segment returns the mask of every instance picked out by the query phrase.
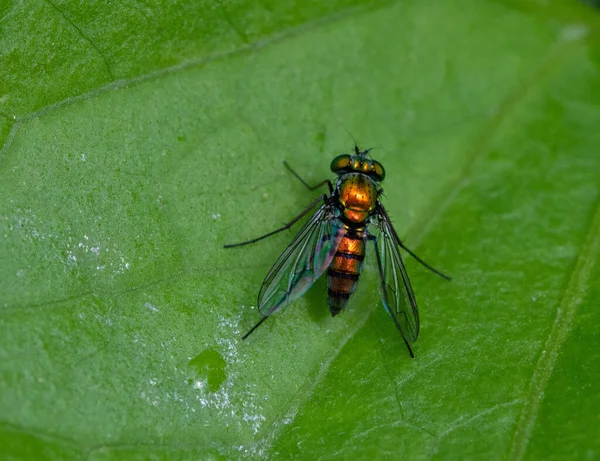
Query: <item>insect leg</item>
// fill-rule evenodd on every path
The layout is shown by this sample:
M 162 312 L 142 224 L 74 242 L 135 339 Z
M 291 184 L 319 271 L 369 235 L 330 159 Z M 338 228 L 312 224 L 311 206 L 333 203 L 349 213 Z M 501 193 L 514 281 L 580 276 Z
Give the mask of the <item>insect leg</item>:
M 317 184 L 313 186 L 308 185 L 308 183 L 303 180 L 289 165 L 286 161 L 283 161 L 284 165 L 301 183 L 311 191 L 316 189 L 326 184 L 328 185 L 330 194 L 333 192 L 333 188 L 332 184 L 330 180 L 324 180 Z
M 233 244 L 224 245 L 224 248 L 229 248 L 251 244 L 271 236 L 285 230 L 290 228 L 292 226 L 309 212 L 317 205 L 322 201 L 326 201 L 328 197 L 326 194 L 323 194 L 314 201 L 297 216 L 292 220 L 280 228 L 266 234 L 257 238 L 242 242 Z
M 425 262 L 420 258 L 412 251 L 404 245 L 398 236 L 385 209 L 383 205 L 379 204 L 380 211 L 384 217 L 387 221 L 389 226 L 393 233 L 397 243 L 400 247 L 406 251 L 415 259 L 425 267 L 434 273 L 443 278 L 447 280 L 451 280 L 451 277 L 449 277 Z
M 269 316 L 265 316 L 255 325 L 243 336 L 242 335 L 242 340 L 244 340 L 260 326 Z
M 386 293 L 383 285 L 385 284 L 385 279 L 381 257 L 377 243 L 377 239 L 374 235 L 369 235 L 368 239 L 373 242 L 377 259 L 379 272 L 382 286 L 382 293 Z M 403 339 L 408 349 L 411 358 L 415 357 L 411 347 L 409 343 L 402 333 L 402 331 L 395 316 L 390 312 L 390 315 L 395 323 L 397 328 L 400 332 Z

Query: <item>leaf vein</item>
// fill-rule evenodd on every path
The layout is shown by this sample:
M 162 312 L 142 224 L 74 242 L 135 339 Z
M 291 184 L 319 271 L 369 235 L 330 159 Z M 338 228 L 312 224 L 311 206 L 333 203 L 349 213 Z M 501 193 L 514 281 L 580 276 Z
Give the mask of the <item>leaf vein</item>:
M 28 435 L 37 439 L 49 442 L 60 444 L 64 447 L 69 447 L 72 449 L 80 450 L 82 449 L 81 445 L 74 440 L 67 437 L 46 431 L 37 429 L 24 427 L 14 423 L 4 420 L 6 421 L 0 421 L 0 432 Z
M 138 85 L 148 81 L 158 79 L 190 68 L 203 66 L 209 63 L 223 60 L 255 51 L 297 36 L 325 25 L 351 17 L 361 12 L 373 10 L 395 3 L 399 0 L 385 0 L 376 4 L 362 5 L 347 8 L 339 11 L 288 29 L 232 50 L 216 52 L 175 65 L 130 78 L 115 80 L 103 86 L 92 89 L 82 94 L 71 96 L 32 112 L 19 117 L 20 120 L 28 121 L 59 109 L 63 107 L 80 101 L 84 101 L 112 91 L 116 91 L 124 87 L 129 87 Z
M 520 460 L 524 458 L 528 443 L 530 439 L 540 406 L 543 400 L 545 391 L 552 375 L 562 347 L 566 340 L 572 326 L 578 307 L 589 283 L 596 261 L 596 257 L 600 252 L 600 198 L 596 204 L 593 218 L 581 248 L 563 296 L 558 307 L 553 325 L 533 372 L 529 393 L 520 416 L 510 449 L 508 459 L 513 460 Z
M 96 51 L 102 60 L 105 66 L 107 73 L 112 81 L 115 78 L 111 70 L 108 60 L 97 44 L 72 20 L 60 9 L 50 0 L 43 0 L 47 3 L 79 34 L 81 38 L 90 44 L 92 48 Z

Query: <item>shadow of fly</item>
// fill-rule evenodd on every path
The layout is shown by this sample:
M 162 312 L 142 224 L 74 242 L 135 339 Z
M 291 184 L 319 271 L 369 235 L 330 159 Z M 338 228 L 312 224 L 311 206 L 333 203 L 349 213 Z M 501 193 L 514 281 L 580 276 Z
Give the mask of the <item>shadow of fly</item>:
M 384 306 L 400 332 L 412 358 L 415 358 L 410 344 L 416 341 L 419 331 L 419 318 L 417 304 L 400 251 L 400 247 L 432 272 L 446 279 L 450 278 L 426 263 L 403 244 L 393 226 L 386 210 L 380 201 L 383 190 L 380 185 L 386 176 L 382 164 L 370 157 L 369 149 L 361 151 L 355 144 L 354 153 L 339 155 L 333 159 L 330 168 L 338 176 L 334 186 L 330 180 L 325 180 L 313 186 L 309 185 L 284 161 L 286 168 L 311 191 L 326 185 L 329 189 L 329 195 L 323 193 L 297 216 L 284 226 L 257 238 L 223 247 L 230 248 L 254 243 L 288 229 L 310 212 L 319 206 L 271 268 L 261 286 L 258 296 L 258 310 L 264 317 L 242 338 L 245 339 L 269 317 L 301 296 L 326 272 L 328 293 L 327 302 L 331 314 L 335 316 L 343 310 L 356 288 L 369 242 L 373 244 L 380 278 L 379 292 Z

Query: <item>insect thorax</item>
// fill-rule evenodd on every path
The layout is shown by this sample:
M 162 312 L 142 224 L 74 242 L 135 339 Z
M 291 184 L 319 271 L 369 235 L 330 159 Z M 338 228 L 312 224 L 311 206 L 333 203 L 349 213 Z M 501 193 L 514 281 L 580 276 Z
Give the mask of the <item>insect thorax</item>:
M 348 173 L 339 177 L 336 186 L 336 193 L 342 214 L 345 221 L 356 224 L 364 224 L 367 220 L 370 214 L 375 208 L 377 203 L 378 189 L 376 183 L 369 176 L 359 173 Z

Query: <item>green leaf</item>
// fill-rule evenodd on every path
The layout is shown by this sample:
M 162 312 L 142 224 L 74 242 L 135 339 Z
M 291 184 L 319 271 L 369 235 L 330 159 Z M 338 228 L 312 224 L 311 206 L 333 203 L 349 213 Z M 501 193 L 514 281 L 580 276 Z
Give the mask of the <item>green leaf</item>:
M 373 1 L 236 2 L 78 4 L 74 2 L 6 3 L 0 7 L 0 454 L 3 459 L 452 459 L 600 459 L 599 319 L 600 255 L 600 61 L 597 11 L 569 2 L 514 1 L 396 2 Z M 451 283 L 438 278 L 408 257 L 406 262 L 420 307 L 422 326 L 413 361 L 378 298 L 376 274 L 366 271 L 347 311 L 334 319 L 327 313 L 323 280 L 293 305 L 268 321 L 245 342 L 239 339 L 260 317 L 255 308 L 256 293 L 267 270 L 294 234 L 289 231 L 249 247 L 226 250 L 221 245 L 256 237 L 293 218 L 314 197 L 282 167 L 284 158 L 311 184 L 330 176 L 329 161 L 353 146 L 346 129 L 386 167 L 384 202 L 402 239 L 424 259 L 454 277 Z

